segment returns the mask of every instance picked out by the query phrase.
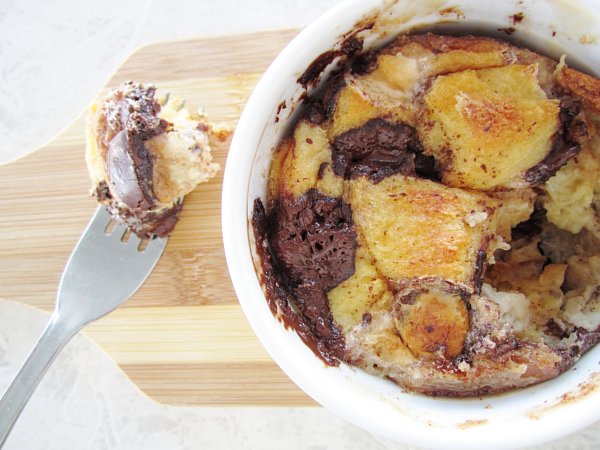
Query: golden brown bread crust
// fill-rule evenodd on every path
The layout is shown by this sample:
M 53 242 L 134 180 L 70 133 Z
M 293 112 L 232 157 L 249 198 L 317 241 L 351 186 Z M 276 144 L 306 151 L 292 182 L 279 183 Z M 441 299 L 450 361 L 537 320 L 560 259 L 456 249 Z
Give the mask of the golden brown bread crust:
M 463 71 L 437 77 L 425 96 L 425 122 L 419 129 L 425 148 L 438 159 L 442 168 L 442 181 L 449 186 L 485 190 L 527 187 L 529 183 L 524 177 L 528 170 L 543 161 L 553 145 L 555 136 L 561 125 L 559 101 L 548 99 L 538 85 L 536 65 L 510 65 L 502 67 Z
M 395 324 L 402 340 L 415 356 L 425 359 L 443 358 L 450 361 L 462 353 L 470 326 L 468 312 L 462 293 L 458 291 L 451 291 L 433 288 L 426 290 L 411 290 L 406 297 L 395 303 Z
M 482 194 L 466 192 L 458 189 L 450 189 L 431 181 L 395 174 L 374 185 L 363 177 L 349 181 L 345 197 L 352 208 L 356 226 L 371 254 L 380 273 L 391 280 L 401 280 L 416 277 L 437 277 L 460 284 L 470 291 L 475 292 L 481 275 L 477 269 L 477 261 L 481 252 L 485 253 L 493 232 L 494 200 Z
M 455 37 L 428 34 L 400 37 L 372 57 L 375 62 L 365 70 L 339 72 L 320 98 L 310 100 L 321 105 L 319 115 L 309 110 L 297 124 L 290 139 L 283 142 L 273 161 L 269 191 L 273 205 L 282 193 L 300 199 L 311 189 L 344 202 L 350 209 L 357 242 L 353 273 L 326 293 L 330 314 L 346 340 L 343 354 L 334 356 L 374 374 L 391 379 L 406 388 L 430 395 L 470 396 L 501 392 L 551 379 L 573 364 L 600 336 L 600 193 L 600 143 L 593 120 L 600 104 L 600 81 L 567 68 L 556 71 L 557 61 L 488 37 Z M 577 201 L 577 221 L 567 213 L 569 201 Z M 413 143 L 411 129 L 420 138 Z M 310 215 L 300 219 L 310 223 Z
M 571 94 L 582 100 L 585 106 L 596 114 L 600 114 L 600 80 L 571 68 L 564 66 L 557 74 L 557 80 L 559 84 Z
M 422 57 L 428 53 L 448 61 L 446 65 L 450 73 L 461 70 L 479 68 L 483 66 L 504 65 L 514 58 L 511 52 L 512 48 L 505 42 L 490 38 L 478 36 L 468 36 L 458 37 L 426 33 L 428 34 L 401 36 L 380 52 L 384 54 L 395 54 L 399 52 L 407 56 L 417 56 Z M 444 63 L 437 66 L 442 67 Z
M 507 52 L 510 46 L 505 42 L 490 38 L 481 36 L 464 36 L 460 37 L 428 33 L 426 34 L 399 37 L 396 45 L 391 46 L 390 49 L 394 49 L 407 43 L 412 42 L 420 44 L 429 49 L 435 53 L 445 53 L 455 50 L 464 50 L 477 53 L 492 52 Z

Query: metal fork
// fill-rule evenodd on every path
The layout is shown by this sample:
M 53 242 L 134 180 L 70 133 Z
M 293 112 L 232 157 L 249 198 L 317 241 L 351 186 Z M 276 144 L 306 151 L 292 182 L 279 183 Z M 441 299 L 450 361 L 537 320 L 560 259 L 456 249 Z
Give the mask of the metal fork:
M 135 293 L 151 272 L 162 254 L 167 242 L 167 238 L 155 238 L 148 241 L 145 247 L 138 237 L 132 234 L 127 240 L 125 225 L 118 225 L 110 232 L 111 218 L 105 208 L 101 205 L 96 211 L 70 257 L 61 278 L 55 309 L 45 330 L 20 370 L 0 401 L 0 447 L 3 445 L 20 413 L 51 363 L 69 340 L 87 324 L 109 313 Z

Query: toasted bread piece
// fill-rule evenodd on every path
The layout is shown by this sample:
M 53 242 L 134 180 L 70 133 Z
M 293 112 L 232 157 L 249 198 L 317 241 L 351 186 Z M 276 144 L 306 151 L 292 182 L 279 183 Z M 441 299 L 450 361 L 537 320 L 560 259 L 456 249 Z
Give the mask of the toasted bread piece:
M 440 161 L 443 182 L 450 186 L 484 190 L 499 188 L 524 188 L 529 184 L 523 179 L 527 170 L 542 162 L 552 148 L 553 138 L 559 128 L 559 101 L 546 98 L 538 84 L 535 65 L 512 65 L 498 68 L 465 71 L 438 77 L 425 97 L 426 113 L 426 122 L 419 130 L 426 150 Z
M 339 94 L 332 119 L 331 126 L 329 130 L 329 137 L 333 138 L 349 130 L 360 126 L 371 119 L 386 116 L 386 111 L 375 106 L 365 96 L 354 84 L 349 84 L 342 88 Z
M 299 197 L 310 189 L 316 187 L 320 178 L 318 173 L 327 165 L 331 166 L 331 152 L 326 130 L 307 121 L 301 121 L 297 125 L 293 135 L 293 141 L 288 150 L 281 168 L 281 173 L 279 177 L 280 189 L 285 192 L 290 193 L 295 197 Z M 336 184 L 335 178 L 328 178 L 326 183 L 321 183 L 320 187 L 323 193 L 335 197 L 340 197 L 342 189 L 342 182 L 341 177 Z
M 507 63 L 510 58 L 507 44 L 489 38 L 470 38 L 465 41 L 452 37 L 428 34 L 413 36 L 403 36 L 377 57 L 376 68 L 368 74 L 350 75 L 345 76 L 346 86 L 340 93 L 333 120 L 330 136 L 334 137 L 375 117 L 387 117 L 393 120 L 414 126 L 419 118 L 419 112 L 415 105 L 424 86 L 432 76 L 464 70 L 499 66 Z
M 389 117 L 396 121 L 412 125 L 415 121 L 414 97 L 422 80 L 417 70 L 417 63 L 415 59 L 403 57 L 400 53 L 396 55 L 380 55 L 377 60 L 377 68 L 372 72 L 363 76 L 346 76 L 347 87 L 340 94 L 333 121 L 332 136 L 336 136 L 352 127 L 346 125 L 360 126 L 369 119 L 377 117 Z M 344 118 L 344 111 L 357 112 L 348 118 Z M 356 105 L 347 105 L 355 98 L 360 98 Z M 352 97 L 347 94 L 352 93 Z
M 431 288 L 415 294 L 409 303 L 396 302 L 396 326 L 405 344 L 415 355 L 426 359 L 443 358 L 450 360 L 458 356 L 462 352 L 469 328 L 469 318 L 466 304 L 463 298 L 457 293 L 435 288 Z
M 395 54 L 399 53 L 408 58 L 412 58 L 418 61 L 418 67 L 421 78 L 471 69 L 477 69 L 501 66 L 510 62 L 513 58 L 511 47 L 507 43 L 486 37 L 474 36 L 457 37 L 438 35 L 428 33 L 423 35 L 402 36 L 391 46 L 385 50 L 384 54 Z
M 437 277 L 461 284 L 475 290 L 478 277 L 478 259 L 484 256 L 491 233 L 490 227 L 495 201 L 484 195 L 446 187 L 432 181 L 396 175 L 374 184 L 362 177 L 349 182 L 347 201 L 351 206 L 355 223 L 375 261 L 376 266 L 385 277 L 395 280 L 417 277 Z
M 456 359 L 449 361 L 442 356 L 443 347 L 435 354 L 414 354 L 410 347 L 416 348 L 417 343 L 408 336 L 408 344 L 396 326 L 399 321 L 387 311 L 374 312 L 370 321 L 354 328 L 347 336 L 348 359 L 367 372 L 386 377 L 409 389 L 431 395 L 462 396 L 483 395 L 492 392 L 499 392 L 525 386 L 555 377 L 561 372 L 562 357 L 558 351 L 541 342 L 532 343 L 518 339 L 514 332 L 513 318 L 508 316 L 499 299 L 473 295 L 469 300 L 469 329 L 463 346 L 469 350 L 469 358 L 465 360 Z M 452 340 L 455 354 L 464 334 L 463 313 L 461 304 L 457 298 L 447 302 L 443 308 L 453 312 L 443 316 L 442 323 L 449 329 L 451 325 L 450 317 L 454 317 L 454 312 L 459 310 L 458 319 L 461 326 L 453 333 L 461 339 Z M 429 312 L 436 316 L 437 310 L 432 308 Z
M 370 255 L 365 246 L 358 246 L 355 257 L 355 274 L 330 291 L 327 295 L 331 312 L 335 320 L 346 333 L 369 317 L 364 315 L 382 309 L 390 309 L 392 294 L 388 289 L 385 280 L 378 272 Z

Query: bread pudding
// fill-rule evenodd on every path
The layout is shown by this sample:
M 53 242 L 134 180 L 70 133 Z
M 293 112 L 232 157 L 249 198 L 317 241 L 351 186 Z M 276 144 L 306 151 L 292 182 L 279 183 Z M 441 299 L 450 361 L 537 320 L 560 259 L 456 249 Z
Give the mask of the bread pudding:
M 92 193 L 107 209 L 116 221 L 124 223 L 142 239 L 154 236 L 166 237 L 176 224 L 184 197 L 200 183 L 207 181 L 214 176 L 219 169 L 219 165 L 212 162 L 210 139 L 213 134 L 213 126 L 205 117 L 185 109 L 181 98 L 167 96 L 160 101 L 155 97 L 156 89 L 153 85 L 145 86 L 139 83 L 128 82 L 91 105 L 87 125 L 87 139 L 86 160 L 89 173 L 92 180 Z
M 297 122 L 273 154 L 266 203 L 255 199 L 252 221 L 266 296 L 273 313 L 294 329 L 305 343 L 330 366 L 343 362 L 391 380 L 406 389 L 430 395 L 479 396 L 524 387 L 556 377 L 571 366 L 600 339 L 600 139 L 596 131 L 600 102 L 600 80 L 568 67 L 564 58 L 558 61 L 496 39 L 473 36 L 456 37 L 424 34 L 401 36 L 377 51 L 360 55 L 331 74 L 324 86 L 309 97 Z

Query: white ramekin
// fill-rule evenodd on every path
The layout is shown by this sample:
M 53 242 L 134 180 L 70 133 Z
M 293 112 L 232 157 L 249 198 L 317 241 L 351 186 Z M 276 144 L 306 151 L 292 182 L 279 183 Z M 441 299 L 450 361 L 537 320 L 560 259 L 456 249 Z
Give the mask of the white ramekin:
M 459 33 L 482 33 L 500 36 L 555 57 L 566 54 L 568 64 L 599 75 L 600 61 L 600 7 L 591 0 L 529 1 L 507 0 L 499 1 L 461 0 L 453 2 L 422 0 L 348 0 L 326 13 L 300 33 L 280 54 L 265 73 L 248 101 L 235 132 L 227 160 L 222 200 L 222 230 L 229 272 L 240 303 L 253 329 L 271 356 L 294 382 L 319 403 L 358 426 L 382 436 L 419 446 L 446 448 L 513 448 L 548 441 L 576 431 L 600 420 L 600 345 L 591 350 L 573 368 L 554 380 L 529 388 L 498 396 L 470 399 L 433 398 L 405 392 L 392 383 L 366 374 L 349 366 L 328 367 L 305 346 L 294 332 L 286 329 L 270 312 L 255 269 L 252 231 L 250 217 L 254 198 L 264 198 L 271 153 L 294 117 L 293 111 L 304 91 L 296 80 L 316 57 L 333 47 L 342 35 L 354 29 L 355 24 L 366 17 L 377 17 L 377 25 L 363 33 L 366 46 L 376 46 L 395 35 L 421 28 Z M 286 109 L 279 110 L 285 100 Z

